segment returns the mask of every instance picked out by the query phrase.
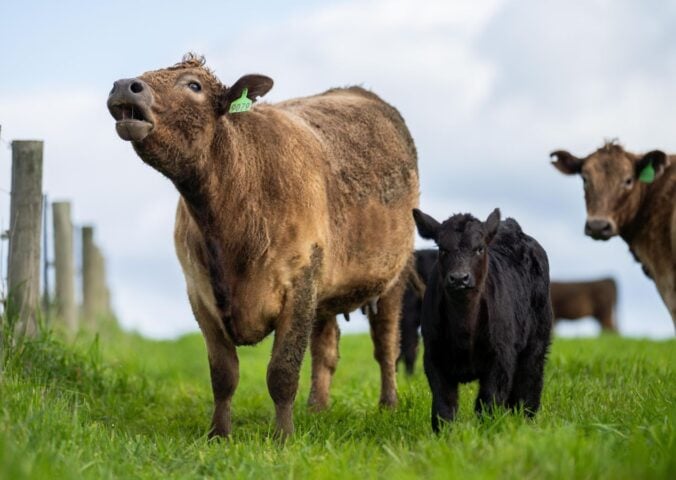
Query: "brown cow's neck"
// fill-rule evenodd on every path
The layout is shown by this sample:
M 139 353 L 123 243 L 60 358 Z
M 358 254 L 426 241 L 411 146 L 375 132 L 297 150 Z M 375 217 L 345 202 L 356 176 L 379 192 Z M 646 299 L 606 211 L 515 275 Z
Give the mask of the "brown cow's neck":
M 228 126 L 223 124 L 223 131 L 217 133 L 213 142 L 209 149 L 195 158 L 185 159 L 183 163 L 187 167 L 177 172 L 170 178 L 185 201 L 195 221 L 203 228 L 213 229 L 219 221 L 219 217 L 222 216 L 226 196 L 231 196 L 232 187 L 235 180 L 231 173 L 230 164 L 237 161 L 237 157 L 232 138 L 233 132 L 226 131 Z
M 620 235 L 627 244 L 631 245 L 635 239 L 647 225 L 652 203 L 652 196 L 649 189 L 644 185 L 640 185 L 641 191 L 639 192 L 640 198 L 634 215 L 620 227 Z
M 642 186 L 641 199 L 634 216 L 621 227 L 620 235 L 628 245 L 636 260 L 642 264 L 645 273 L 659 284 L 659 277 L 664 274 L 670 275 L 673 270 L 673 255 L 670 242 L 671 219 L 673 208 L 673 199 L 676 194 L 676 186 L 672 165 L 654 184 Z

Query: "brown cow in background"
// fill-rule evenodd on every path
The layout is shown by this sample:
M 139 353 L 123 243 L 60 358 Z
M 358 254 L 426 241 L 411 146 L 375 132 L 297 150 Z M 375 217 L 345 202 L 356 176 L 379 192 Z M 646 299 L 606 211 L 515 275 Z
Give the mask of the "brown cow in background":
M 317 410 L 327 406 L 330 382 L 338 359 L 338 327 L 334 316 L 377 301 L 377 308 L 369 315 L 375 354 L 381 370 L 381 405 L 392 406 L 397 403 L 395 366 L 398 350 L 398 321 L 404 282 L 398 281 L 413 252 L 414 227 L 410 212 L 417 205 L 419 193 L 416 149 L 401 114 L 374 94 L 359 87 L 332 89 L 322 94 L 271 104 L 250 105 L 270 90 L 274 81 L 262 75 L 245 75 L 227 88 L 204 65 L 204 60 L 188 54 L 180 64 L 116 82 L 107 102 L 119 135 L 130 142 L 142 160 L 169 178 L 180 193 L 175 229 L 175 246 L 186 280 L 190 303 L 207 345 L 214 400 L 211 435 L 224 436 L 231 432 L 231 401 L 239 379 L 237 346 L 257 343 L 274 330 L 274 341 L 266 381 L 276 409 L 276 431 L 283 436 L 293 433 L 293 409 L 301 363 L 309 341 L 312 354 L 312 384 L 309 402 Z
M 585 233 L 597 240 L 606 240 L 618 234 L 628 244 L 631 252 L 641 264 L 645 273 L 653 280 L 676 325 L 676 156 L 656 150 L 640 155 L 625 151 L 622 146 L 614 142 L 607 142 L 604 146 L 584 158 L 578 158 L 566 151 L 558 150 L 550 155 L 556 159 L 551 163 L 561 172 L 568 175 L 579 174 L 583 177 L 587 214 Z
M 617 328 L 614 314 L 617 301 L 617 288 L 615 280 L 611 278 L 605 278 L 600 280 L 575 282 L 558 282 L 552 281 L 550 285 L 551 299 L 555 320 L 574 320 L 589 316 L 597 320 L 604 331 L 616 332 Z

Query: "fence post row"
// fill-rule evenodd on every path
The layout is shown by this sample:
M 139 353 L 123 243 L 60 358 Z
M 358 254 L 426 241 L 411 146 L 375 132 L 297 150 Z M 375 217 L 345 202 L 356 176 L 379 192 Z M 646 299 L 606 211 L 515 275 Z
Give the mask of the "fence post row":
M 105 278 L 105 269 L 103 256 L 94 241 L 94 226 L 82 226 L 82 267 L 83 289 L 83 320 L 88 327 L 94 327 L 98 316 L 109 313 L 107 298 L 107 288 Z
M 43 141 L 12 141 L 12 167 L 7 279 L 8 295 L 4 318 L 16 319 L 14 333 L 18 338 L 24 335 L 33 336 L 37 333 L 37 313 L 40 302 L 41 245 L 44 246 L 45 262 L 47 258 L 47 200 L 42 193 Z M 54 238 L 55 294 L 57 317 L 66 332 L 71 335 L 78 330 L 79 318 L 75 292 L 74 234 L 70 202 L 54 202 L 52 206 Z M 85 326 L 94 328 L 98 316 L 110 314 L 110 298 L 105 275 L 105 261 L 101 252 L 94 242 L 94 226 L 83 226 L 82 231 L 82 315 Z M 44 302 L 45 316 L 49 308 L 48 264 L 44 265 Z M 44 211 L 44 245 L 41 240 Z
M 41 227 L 43 199 L 42 188 L 43 154 L 43 141 L 12 141 L 12 166 L 9 245 L 8 252 L 8 311 L 17 313 L 16 333 L 20 336 L 25 335 L 34 336 L 37 331 L 36 310 L 39 304 L 40 288 Z
M 75 295 L 75 272 L 73 238 L 73 226 L 71 218 L 71 207 L 70 202 L 52 202 L 54 238 L 55 295 L 57 318 L 62 323 L 66 333 L 73 334 L 77 329 L 77 311 Z

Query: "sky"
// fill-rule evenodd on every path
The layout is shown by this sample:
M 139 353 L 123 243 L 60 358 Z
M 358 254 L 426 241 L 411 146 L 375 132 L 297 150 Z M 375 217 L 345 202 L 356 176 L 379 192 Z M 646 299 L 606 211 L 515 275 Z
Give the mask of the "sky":
M 0 185 L 0 229 L 9 224 L 10 142 L 17 139 L 45 140 L 44 190 L 51 200 L 71 200 L 75 224 L 95 224 L 97 241 L 105 254 L 114 309 L 124 327 L 160 339 L 198 330 L 185 295 L 185 283 L 174 253 L 172 231 L 178 194 L 168 180 L 141 162 L 129 144 L 119 139 L 105 104 L 112 82 L 176 63 L 186 51 L 200 52 L 226 85 L 246 73 L 263 73 L 276 80 L 266 100 L 271 102 L 320 92 L 331 87 L 359 84 L 371 89 L 400 110 L 417 144 L 421 182 L 421 208 L 441 220 L 461 211 L 484 217 L 497 206 L 547 249 L 553 280 L 581 280 L 613 275 L 619 282 L 618 324 L 622 334 L 658 338 L 674 336 L 673 323 L 652 282 L 645 277 L 620 238 L 598 243 L 583 235 L 585 212 L 581 179 L 560 175 L 549 163 L 548 153 L 561 148 L 583 157 L 611 138 L 617 138 L 631 151 L 663 150 L 676 153 L 676 87 L 676 1 L 576 0 L 567 1 L 517 0 L 399 0 L 247 2 L 32 1 L 12 2 L 0 2 Z M 589 319 L 557 326 L 559 335 L 595 335 L 599 328 Z M 342 329 L 362 332 L 368 325 L 358 314 Z M 6 244 L 0 244 L 0 269 L 6 269 Z M 418 237 L 416 246 L 430 246 Z

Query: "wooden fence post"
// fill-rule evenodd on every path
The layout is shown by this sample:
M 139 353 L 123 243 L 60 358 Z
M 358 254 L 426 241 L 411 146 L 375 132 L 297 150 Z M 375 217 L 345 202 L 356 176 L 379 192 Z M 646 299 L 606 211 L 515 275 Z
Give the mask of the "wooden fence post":
M 100 248 L 96 245 L 96 276 L 95 285 L 96 291 L 97 313 L 100 315 L 108 315 L 110 312 L 108 298 L 108 292 L 106 276 L 106 269 L 105 260 Z
M 65 331 L 71 335 L 76 332 L 78 326 L 77 311 L 75 296 L 75 273 L 73 243 L 73 227 L 71 219 L 71 207 L 70 202 L 56 202 L 52 203 L 53 217 L 54 242 L 55 288 L 55 296 L 58 322 L 63 325 Z
M 9 311 L 18 315 L 15 331 L 19 337 L 25 335 L 34 336 L 37 331 L 36 310 L 39 306 L 40 282 L 40 258 L 42 207 L 43 200 L 42 193 L 43 141 L 12 141 L 12 167 L 8 272 Z
M 95 248 L 93 240 L 94 230 L 93 226 L 82 226 L 82 280 L 83 322 L 88 327 L 93 327 L 96 315 L 95 310 L 94 290 L 95 278 Z
M 106 303 L 106 286 L 103 256 L 94 241 L 94 226 L 82 226 L 82 258 L 83 308 L 83 318 L 86 326 L 92 328 L 96 327 L 96 323 L 97 317 L 108 313 Z

